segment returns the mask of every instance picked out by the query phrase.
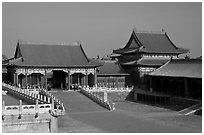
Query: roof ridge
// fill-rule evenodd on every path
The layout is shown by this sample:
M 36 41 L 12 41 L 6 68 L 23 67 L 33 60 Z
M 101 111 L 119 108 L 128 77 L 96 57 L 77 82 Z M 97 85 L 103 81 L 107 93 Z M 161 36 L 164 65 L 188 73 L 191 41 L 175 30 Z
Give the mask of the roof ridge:
M 54 45 L 52 46 L 56 45 L 67 46 L 80 46 L 80 43 L 78 41 L 70 43 L 48 43 L 36 42 L 26 41 L 22 41 L 18 43 L 21 45 Z
M 136 33 L 141 33 L 154 34 L 165 34 L 166 32 L 163 28 L 162 31 L 157 31 L 143 30 L 139 30 L 135 28 L 132 30 Z

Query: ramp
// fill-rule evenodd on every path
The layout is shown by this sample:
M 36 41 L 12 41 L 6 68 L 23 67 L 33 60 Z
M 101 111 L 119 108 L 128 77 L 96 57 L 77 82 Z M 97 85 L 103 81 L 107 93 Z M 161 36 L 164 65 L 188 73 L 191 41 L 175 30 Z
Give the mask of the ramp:
M 202 103 L 201 103 L 194 105 L 190 107 L 184 109 L 178 112 L 181 114 L 187 115 L 192 114 L 201 109 L 202 109 Z
M 82 94 L 76 91 L 62 92 L 64 91 L 59 91 L 51 93 L 61 101 L 64 103 L 64 108 L 68 110 L 68 113 L 72 113 L 87 112 L 95 112 L 102 111 L 106 111 L 108 110 L 104 108 L 99 105 L 91 100 L 91 99 L 88 98 Z

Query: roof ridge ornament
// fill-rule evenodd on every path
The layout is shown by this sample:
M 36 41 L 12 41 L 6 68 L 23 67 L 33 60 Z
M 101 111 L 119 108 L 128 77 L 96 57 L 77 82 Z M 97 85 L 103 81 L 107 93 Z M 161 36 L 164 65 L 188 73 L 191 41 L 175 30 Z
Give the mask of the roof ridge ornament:
M 17 40 L 17 44 L 21 45 L 20 44 L 34 45 L 65 45 L 74 46 L 82 44 L 78 41 L 73 42 L 69 43 L 71 42 L 67 43 L 63 42 L 59 43 L 48 43 L 44 42 L 46 43 L 39 42 L 27 41 Z
M 162 31 L 155 31 L 143 30 L 139 30 L 135 27 L 134 26 L 133 31 L 136 33 L 144 33 L 157 34 L 165 34 L 166 33 L 165 29 L 162 28 Z

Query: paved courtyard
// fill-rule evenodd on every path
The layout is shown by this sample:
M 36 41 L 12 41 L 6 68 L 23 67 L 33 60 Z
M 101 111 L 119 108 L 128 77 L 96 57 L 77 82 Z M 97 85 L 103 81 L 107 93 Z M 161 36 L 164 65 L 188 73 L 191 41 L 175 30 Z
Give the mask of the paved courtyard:
M 157 107 L 131 102 L 125 101 L 127 102 L 120 102 L 116 103 L 116 111 L 110 111 L 100 106 L 89 99 L 87 97 L 76 91 L 64 92 L 61 89 L 56 92 L 52 92 L 55 96 L 59 98 L 64 104 L 66 111 L 66 115 L 62 116 L 58 119 L 58 123 L 59 131 L 57 132 L 70 132 L 77 133 L 75 132 L 84 133 L 90 132 L 97 133 L 191 133 L 202 132 L 202 117 L 194 115 L 185 116 L 181 115 L 174 111 Z

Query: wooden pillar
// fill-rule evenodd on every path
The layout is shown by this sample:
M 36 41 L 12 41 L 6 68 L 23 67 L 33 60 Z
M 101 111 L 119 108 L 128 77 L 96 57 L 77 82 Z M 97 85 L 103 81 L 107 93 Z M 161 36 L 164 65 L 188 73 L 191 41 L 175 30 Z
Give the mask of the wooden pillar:
M 30 74 L 29 80 L 31 81 L 29 83 L 31 88 L 32 83 L 32 74 Z
M 104 77 L 104 84 L 106 88 L 107 86 L 107 77 Z
M 83 86 L 86 86 L 86 76 L 83 76 Z
M 16 86 L 18 86 L 18 73 L 14 73 L 16 74 Z
M 86 79 L 86 84 L 85 84 L 87 88 L 88 84 L 88 74 L 86 70 L 86 76 L 85 81 Z
M 94 75 L 94 82 L 96 88 L 97 86 L 97 72 L 95 68 L 94 71 L 95 72 Z
M 45 88 L 47 91 L 47 70 L 45 68 L 44 72 L 45 70 L 45 77 L 44 75 L 45 83 Z
M 39 86 L 39 74 L 36 74 L 37 80 L 37 86 Z
M 25 83 L 26 87 L 27 89 L 28 87 L 28 82 L 27 78 L 28 80 L 27 75 L 27 69 L 25 69 L 25 81 L 26 85 Z
M 70 78 L 71 80 L 70 75 L 70 71 L 68 71 L 68 90 L 70 90 L 71 82 L 71 81 Z
M 152 79 L 152 77 L 150 77 L 150 85 L 149 89 L 150 87 L 150 92 L 153 92 Z
M 186 77 L 184 80 L 184 84 L 185 96 L 187 99 L 189 97 L 188 92 L 188 82 Z
M 80 85 L 80 81 L 79 74 L 77 76 L 78 81 L 78 85 Z
M 16 85 L 16 76 L 14 71 L 13 76 L 13 85 Z
M 161 79 L 161 88 L 160 92 L 163 93 L 164 87 L 163 82 L 164 84 L 164 79 Z

